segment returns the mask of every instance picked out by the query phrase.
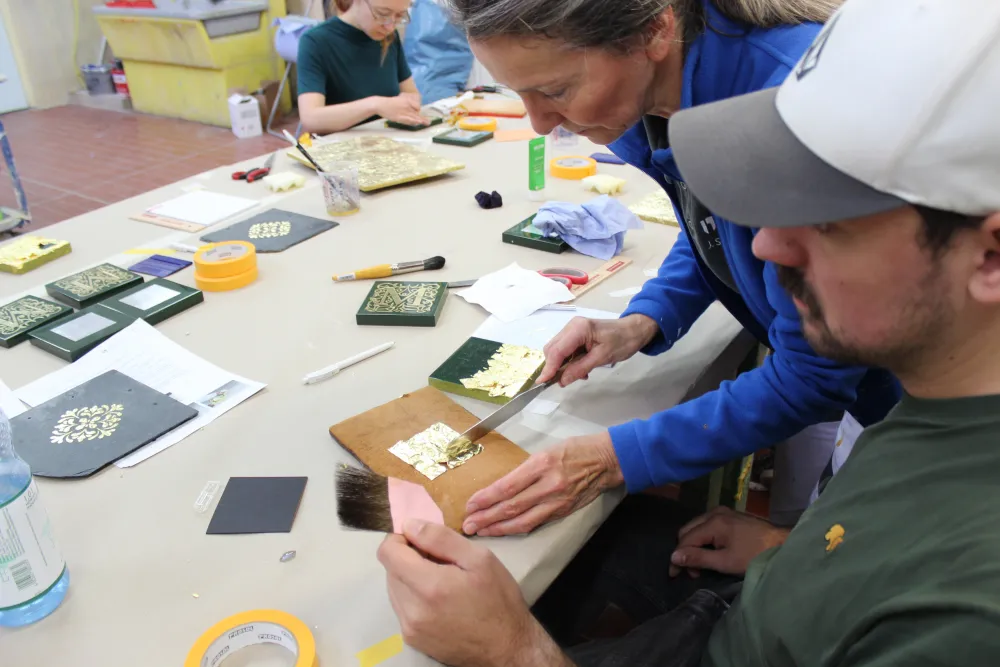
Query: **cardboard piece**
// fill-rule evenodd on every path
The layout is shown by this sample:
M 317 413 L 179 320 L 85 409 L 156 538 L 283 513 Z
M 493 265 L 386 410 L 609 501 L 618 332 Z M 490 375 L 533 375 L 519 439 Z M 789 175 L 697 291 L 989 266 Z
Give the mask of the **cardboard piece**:
M 229 241 L 246 241 L 253 244 L 258 253 L 280 252 L 312 237 L 336 227 L 340 223 L 277 209 L 271 209 L 220 230 L 214 231 L 201 237 L 205 243 L 215 243 Z
M 466 100 L 461 106 L 465 108 L 470 116 L 492 116 L 522 118 L 528 113 L 522 99 L 500 98 L 490 98 Z
M 73 308 L 33 296 L 27 296 L 0 306 L 0 347 L 10 348 L 27 340 L 30 332 L 73 312 Z
M 356 315 L 356 323 L 360 325 L 413 326 L 432 327 L 436 325 L 447 299 L 448 288 L 446 282 L 429 282 L 384 280 L 375 282 L 363 302 Z
M 87 477 L 196 416 L 198 411 L 117 371 L 111 370 L 25 412 L 11 420 L 14 449 L 29 464 L 35 476 L 61 478 Z
M 307 481 L 307 477 L 232 477 L 227 484 L 205 534 L 239 534 L 290 533 Z
M 391 453 L 388 449 L 398 441 L 407 439 L 440 421 L 461 434 L 480 420 L 434 387 L 425 387 L 329 427 L 329 431 L 334 440 L 375 473 L 423 485 L 444 513 L 445 524 L 460 532 L 467 502 L 474 493 L 506 475 L 528 458 L 528 453 L 496 432 L 491 432 L 478 441 L 484 450 L 463 464 L 442 474 L 432 481 Z

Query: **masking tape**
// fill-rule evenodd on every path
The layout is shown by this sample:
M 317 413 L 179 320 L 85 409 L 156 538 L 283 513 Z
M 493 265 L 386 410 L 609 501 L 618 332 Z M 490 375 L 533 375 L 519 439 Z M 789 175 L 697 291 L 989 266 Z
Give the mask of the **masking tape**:
M 309 628 L 299 619 L 287 613 L 276 610 L 253 610 L 234 615 L 219 622 L 206 631 L 194 644 L 186 657 L 183 667 L 218 667 L 233 653 L 249 646 L 263 644 L 277 644 L 288 650 L 295 658 L 294 667 L 318 667 L 319 663 L 316 653 L 315 640 Z
M 195 271 L 197 276 L 208 279 L 225 278 L 245 273 L 256 266 L 256 252 L 254 244 L 244 241 L 227 241 L 219 243 L 210 244 L 199 249 L 194 256 Z
M 255 281 L 258 275 L 258 268 L 255 266 L 249 270 L 237 275 L 220 278 L 208 278 L 201 275 L 196 271 L 194 276 L 196 285 L 200 290 L 213 292 L 228 291 L 235 290 L 246 286 Z
M 497 122 L 495 118 L 483 117 L 466 117 L 457 122 L 460 129 L 475 131 L 494 131 L 497 127 Z
M 357 653 L 356 657 L 359 663 L 359 667 L 373 667 L 389 659 L 403 651 L 403 641 L 400 634 L 396 634 L 372 646 Z
M 597 173 L 597 162 L 591 158 L 580 156 L 568 156 L 554 159 L 550 163 L 550 172 L 552 176 L 559 178 L 573 180 L 579 180 Z

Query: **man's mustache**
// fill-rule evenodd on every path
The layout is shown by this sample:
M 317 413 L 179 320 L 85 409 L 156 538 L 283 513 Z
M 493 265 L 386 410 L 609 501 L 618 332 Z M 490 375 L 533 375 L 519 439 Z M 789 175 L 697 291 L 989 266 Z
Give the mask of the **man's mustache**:
M 778 265 L 777 272 L 779 283 L 786 291 L 789 295 L 797 299 L 806 305 L 811 316 L 818 317 L 821 315 L 821 309 L 817 299 L 806 283 L 804 273 L 799 270 L 790 267 Z

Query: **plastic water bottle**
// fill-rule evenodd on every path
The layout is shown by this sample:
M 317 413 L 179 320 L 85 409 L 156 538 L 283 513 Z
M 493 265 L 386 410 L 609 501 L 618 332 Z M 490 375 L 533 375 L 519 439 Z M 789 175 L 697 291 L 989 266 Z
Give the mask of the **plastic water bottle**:
M 579 136 L 560 125 L 553 128 L 553 129 L 550 135 L 551 142 L 554 147 L 566 147 L 577 146 Z
M 69 572 L 53 538 L 51 524 L 44 508 L 39 501 L 39 493 L 27 463 L 17 456 L 13 448 L 9 420 L 0 409 L 0 626 L 19 627 L 38 621 L 53 612 L 63 601 L 69 585 Z

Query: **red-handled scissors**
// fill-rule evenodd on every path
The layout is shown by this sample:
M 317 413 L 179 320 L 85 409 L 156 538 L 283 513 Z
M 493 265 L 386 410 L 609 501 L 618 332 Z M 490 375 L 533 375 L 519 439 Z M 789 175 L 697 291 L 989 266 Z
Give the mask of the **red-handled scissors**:
M 264 164 L 264 166 L 259 168 L 253 168 L 247 171 L 236 172 L 232 174 L 232 180 L 243 180 L 252 183 L 268 175 L 275 159 L 276 154 L 272 154 Z
M 556 280 L 568 286 L 573 285 L 582 285 L 587 283 L 589 279 L 589 275 L 585 272 L 577 269 L 566 267 L 552 267 L 538 271 L 541 275 L 551 279 Z

